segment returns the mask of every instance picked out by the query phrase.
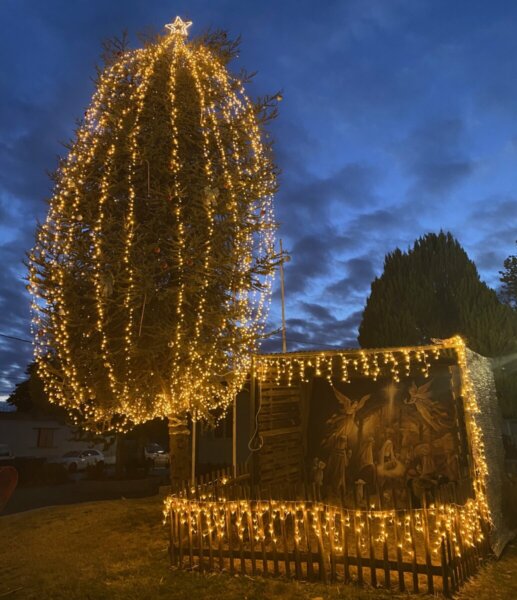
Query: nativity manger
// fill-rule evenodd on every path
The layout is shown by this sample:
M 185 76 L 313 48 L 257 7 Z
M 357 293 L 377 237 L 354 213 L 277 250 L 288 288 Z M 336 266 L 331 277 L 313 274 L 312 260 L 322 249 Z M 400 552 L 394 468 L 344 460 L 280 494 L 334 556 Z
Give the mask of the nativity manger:
M 493 458 L 491 485 L 497 490 L 499 471 L 496 455 L 501 452 L 498 425 L 497 402 L 489 360 L 470 352 L 458 337 L 428 346 L 385 349 L 306 352 L 258 356 L 254 364 L 252 401 L 254 414 L 258 414 L 255 441 L 260 438 L 260 446 L 253 456 L 252 476 L 255 483 L 272 487 L 302 483 L 322 500 L 347 506 L 419 507 L 423 497 L 431 501 L 441 487 L 447 487 L 459 502 L 490 494 L 488 461 Z M 485 447 L 488 442 L 490 449 L 488 457 Z
M 247 387 L 251 420 L 248 471 L 238 477 L 211 477 L 167 499 L 165 512 L 171 519 L 171 558 L 174 565 L 213 569 L 247 572 L 347 581 L 355 578 L 361 583 L 367 576 L 372 585 L 392 586 L 392 575 L 397 577 L 399 589 L 435 591 L 436 586 L 446 595 L 453 593 L 476 568 L 480 558 L 492 551 L 499 553 L 507 538 L 501 511 L 503 453 L 499 414 L 490 361 L 468 350 L 460 337 L 425 346 L 400 348 L 298 352 L 255 356 Z

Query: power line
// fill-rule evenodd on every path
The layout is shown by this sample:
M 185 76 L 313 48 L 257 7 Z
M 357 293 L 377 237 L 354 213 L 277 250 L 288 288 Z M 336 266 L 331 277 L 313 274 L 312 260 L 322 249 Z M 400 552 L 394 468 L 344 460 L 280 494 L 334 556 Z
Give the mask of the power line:
M 9 335 L 1 333 L 0 332 L 0 337 L 14 340 L 19 341 L 26 343 L 32 344 L 32 341 L 14 336 Z
M 22 338 L 5 334 L 0 333 L 0 337 L 14 340 L 26 343 L 32 344 L 33 341 Z M 302 344 L 310 346 L 315 346 L 314 342 L 309 342 L 302 340 L 289 337 L 287 341 L 295 343 Z M 323 347 L 331 349 L 336 349 L 336 345 L 331 345 L 319 343 L 316 345 L 319 347 Z M 280 335 L 280 333 L 275 333 L 270 337 L 274 337 Z

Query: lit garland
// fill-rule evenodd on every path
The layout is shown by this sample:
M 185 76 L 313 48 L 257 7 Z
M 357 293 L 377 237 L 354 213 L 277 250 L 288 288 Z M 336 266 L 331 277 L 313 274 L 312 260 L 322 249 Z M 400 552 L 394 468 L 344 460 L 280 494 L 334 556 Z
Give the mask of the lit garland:
M 421 373 L 425 378 L 429 377 L 431 364 L 445 354 L 456 349 L 458 345 L 454 338 L 436 345 L 382 349 L 346 350 L 335 350 L 296 352 L 285 354 L 261 354 L 253 357 L 256 378 L 261 382 L 274 380 L 276 384 L 293 385 L 308 381 L 311 376 L 324 377 L 328 380 L 336 379 L 349 383 L 352 376 L 368 377 L 375 381 L 382 376 L 389 376 L 396 382 L 416 371 Z
M 476 498 L 486 518 L 490 522 L 490 513 L 486 497 L 486 480 L 488 472 L 482 432 L 476 420 L 479 410 L 474 387 L 472 383 L 467 362 L 465 342 L 459 335 L 428 346 L 404 347 L 384 349 L 338 350 L 329 350 L 317 352 L 296 352 L 285 354 L 265 354 L 253 356 L 254 372 L 258 382 L 273 382 L 277 385 L 298 385 L 313 376 L 324 377 L 331 383 L 334 378 L 349 383 L 352 376 L 367 377 L 375 381 L 381 376 L 391 377 L 394 382 L 399 382 L 402 377 L 408 377 L 413 373 L 421 373 L 425 378 L 429 378 L 432 361 L 437 361 L 441 357 L 455 355 L 461 374 L 461 395 L 463 399 L 471 448 L 475 466 L 474 481 Z
M 100 75 L 97 89 L 66 160 L 60 166 L 47 220 L 40 228 L 30 258 L 29 272 L 36 362 L 49 399 L 68 408 L 73 418 L 92 428 L 100 424 L 119 429 L 157 417 L 181 416 L 188 412 L 197 418 L 208 417 L 213 409 L 228 406 L 244 383 L 267 315 L 275 260 L 272 196 L 276 188 L 276 168 L 272 162 L 269 145 L 262 142 L 262 122 L 269 118 L 271 105 L 256 106 L 246 97 L 241 81 L 227 73 L 223 43 L 187 42 L 189 23 L 178 18 L 167 27 L 170 33 L 144 49 L 125 52 Z
M 272 545 L 276 550 L 283 537 L 283 532 L 288 532 L 287 544 L 294 543 L 302 549 L 311 547 L 311 541 L 315 541 L 325 547 L 331 547 L 339 553 L 353 544 L 360 553 L 366 553 L 371 540 L 379 556 L 383 544 L 394 550 L 398 547 L 409 560 L 416 558 L 415 551 L 423 553 L 425 522 L 430 534 L 430 550 L 435 560 L 439 560 L 440 547 L 445 536 L 449 536 L 456 556 L 461 556 L 461 548 L 472 548 L 485 539 L 483 527 L 485 515 L 477 500 L 468 500 L 465 505 L 447 504 L 433 505 L 425 509 L 399 510 L 363 510 L 339 508 L 316 502 L 273 500 L 210 500 L 201 496 L 200 501 L 170 495 L 164 502 L 163 519 L 164 524 L 171 518 L 179 520 L 179 524 L 196 540 L 200 530 L 206 544 L 228 544 L 232 531 L 240 543 Z
M 457 336 L 454 340 L 456 343 L 456 351 L 461 373 L 461 378 L 462 388 L 461 395 L 464 400 L 464 407 L 467 420 L 467 424 L 471 449 L 474 463 L 474 481 L 476 500 L 479 504 L 486 520 L 492 522 L 491 510 L 488 504 L 486 492 L 488 470 L 485 452 L 485 446 L 482 431 L 477 421 L 477 417 L 480 413 L 475 390 L 471 380 L 466 354 L 467 350 L 464 342 L 461 337 Z
M 259 381 L 275 382 L 279 384 L 298 385 L 312 376 L 331 378 L 340 375 L 343 381 L 349 381 L 351 376 L 369 377 L 375 380 L 382 375 L 389 375 L 397 382 L 401 376 L 409 376 L 416 367 L 427 378 L 432 360 L 437 360 L 442 356 L 455 356 L 461 372 L 461 395 L 463 399 L 474 466 L 474 497 L 461 506 L 456 504 L 432 504 L 427 509 L 395 510 L 376 509 L 374 504 L 367 510 L 339 508 L 316 502 L 273 500 L 226 500 L 223 495 L 214 500 L 202 495 L 198 501 L 172 495 L 165 499 L 163 513 L 165 519 L 178 516 L 182 525 L 208 523 L 203 534 L 210 541 L 215 534 L 220 542 L 228 543 L 228 532 L 237 527 L 240 542 L 271 544 L 276 548 L 280 531 L 289 531 L 297 548 L 304 544 L 308 549 L 311 535 L 320 543 L 341 552 L 345 543 L 344 534 L 355 541 L 357 550 L 362 553 L 372 539 L 377 544 L 398 548 L 410 560 L 416 559 L 416 552 L 422 549 L 424 530 L 426 526 L 432 535 L 430 550 L 438 562 L 443 539 L 449 539 L 455 556 L 461 556 L 462 548 L 472 548 L 485 539 L 484 526 L 492 526 L 492 512 L 497 507 L 489 507 L 485 490 L 488 472 L 482 431 L 476 420 L 479 411 L 475 389 L 470 377 L 465 343 L 460 336 L 427 347 L 294 353 L 278 355 L 260 355 L 254 357 L 255 373 Z M 248 535 L 244 536 L 243 517 L 248 519 Z M 305 526 L 308 521 L 311 525 L 309 535 Z M 265 520 L 269 525 L 265 528 L 259 525 Z

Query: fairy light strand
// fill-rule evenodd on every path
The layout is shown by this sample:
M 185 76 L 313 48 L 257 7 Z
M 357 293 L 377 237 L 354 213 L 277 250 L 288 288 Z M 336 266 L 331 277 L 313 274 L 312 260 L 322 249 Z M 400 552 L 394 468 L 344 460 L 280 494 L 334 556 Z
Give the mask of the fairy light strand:
M 167 26 L 168 34 L 142 49 L 124 53 L 100 75 L 97 89 L 59 178 L 45 225 L 41 227 L 31 256 L 29 272 L 36 362 L 50 400 L 67 408 L 74 419 L 87 427 L 108 426 L 119 431 L 152 418 L 191 415 L 208 418 L 214 408 L 225 410 L 243 385 L 262 334 L 269 304 L 274 264 L 274 221 L 272 206 L 276 172 L 254 106 L 246 96 L 241 82 L 229 73 L 214 49 L 188 40 L 189 23 L 178 18 Z M 145 209 L 156 205 L 157 197 L 162 198 L 172 227 L 156 241 L 150 252 L 174 295 L 162 323 L 152 323 L 158 288 L 149 274 L 154 268 L 141 245 L 147 239 Z M 169 110 L 160 115 L 170 132 L 168 169 L 157 188 L 156 167 L 147 159 L 149 134 L 155 116 L 148 106 L 158 106 L 162 97 Z M 193 172 L 186 126 L 200 132 L 199 170 Z M 80 300 L 73 285 L 76 277 L 86 292 Z

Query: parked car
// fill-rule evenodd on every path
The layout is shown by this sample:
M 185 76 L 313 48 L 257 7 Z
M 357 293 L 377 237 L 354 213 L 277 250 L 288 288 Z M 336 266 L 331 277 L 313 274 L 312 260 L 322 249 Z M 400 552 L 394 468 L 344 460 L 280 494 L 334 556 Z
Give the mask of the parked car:
M 95 465 L 104 466 L 105 462 L 104 454 L 100 451 L 95 449 L 89 449 L 81 452 L 81 456 L 86 460 L 88 466 L 97 466 Z
M 169 455 L 158 443 L 152 443 L 145 446 L 144 451 L 146 461 L 147 460 L 152 460 L 154 467 L 164 467 L 168 466 L 169 462 Z
M 64 464 L 70 473 L 86 470 L 89 466 L 104 465 L 104 456 L 102 452 L 92 449 L 81 451 L 76 450 L 67 452 L 60 458 L 50 460 L 51 463 Z

